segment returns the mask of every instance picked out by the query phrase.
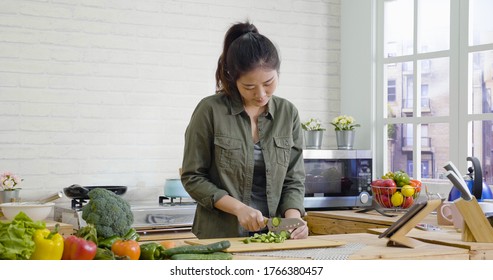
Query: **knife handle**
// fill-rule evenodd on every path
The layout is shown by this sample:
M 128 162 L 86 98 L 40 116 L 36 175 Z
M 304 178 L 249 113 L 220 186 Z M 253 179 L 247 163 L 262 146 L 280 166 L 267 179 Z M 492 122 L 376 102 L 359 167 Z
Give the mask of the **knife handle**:
M 461 181 L 464 177 L 463 176 L 456 166 L 450 161 L 449 161 L 445 164 L 444 168 L 448 171 L 451 171 L 455 173 Z
M 454 185 L 461 193 L 461 197 L 466 200 L 469 201 L 472 199 L 472 196 L 468 188 L 463 179 L 461 181 L 458 177 L 457 174 L 451 171 L 447 171 L 445 174 L 446 176 Z

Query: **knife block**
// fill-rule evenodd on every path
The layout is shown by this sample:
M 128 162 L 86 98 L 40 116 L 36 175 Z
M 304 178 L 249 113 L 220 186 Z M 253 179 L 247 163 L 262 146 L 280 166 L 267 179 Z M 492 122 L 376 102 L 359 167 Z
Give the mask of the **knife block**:
M 493 228 L 490 224 L 478 203 L 474 196 L 469 202 L 461 198 L 456 199 L 454 203 L 463 217 L 464 221 L 464 226 L 461 237 L 462 241 L 474 242 L 493 243 Z
M 411 230 L 421 221 L 441 204 L 442 201 L 439 199 L 434 200 L 428 200 L 426 206 L 413 216 L 400 227 L 393 235 L 389 237 L 389 241 L 387 242 L 387 246 L 389 246 L 415 248 L 423 244 L 424 243 L 413 238 L 407 237 L 406 234 Z

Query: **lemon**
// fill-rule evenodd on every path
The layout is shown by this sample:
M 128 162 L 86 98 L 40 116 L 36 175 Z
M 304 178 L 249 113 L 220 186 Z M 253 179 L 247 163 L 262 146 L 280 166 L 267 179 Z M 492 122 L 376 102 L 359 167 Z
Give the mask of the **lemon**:
M 406 197 L 412 197 L 414 195 L 415 191 L 414 187 L 413 187 L 410 185 L 404 185 L 401 190 L 402 195 Z
M 402 192 L 396 192 L 392 195 L 391 200 L 391 202 L 394 207 L 397 207 L 401 205 L 404 201 L 404 196 L 400 193 Z

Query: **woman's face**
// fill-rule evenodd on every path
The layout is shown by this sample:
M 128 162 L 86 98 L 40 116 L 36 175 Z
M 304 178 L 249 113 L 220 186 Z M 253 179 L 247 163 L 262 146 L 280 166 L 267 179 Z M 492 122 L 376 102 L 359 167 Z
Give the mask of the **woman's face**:
M 257 68 L 253 70 L 242 75 L 237 79 L 236 84 L 242 98 L 245 107 L 262 107 L 266 105 L 275 91 L 277 87 L 278 81 L 278 74 L 276 70 L 266 69 L 261 68 Z

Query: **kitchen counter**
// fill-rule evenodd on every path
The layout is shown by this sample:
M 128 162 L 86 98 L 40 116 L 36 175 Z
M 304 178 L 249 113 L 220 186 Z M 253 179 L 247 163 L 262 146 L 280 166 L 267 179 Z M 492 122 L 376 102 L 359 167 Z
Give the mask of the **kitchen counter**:
M 358 213 L 358 210 L 331 210 L 327 211 L 307 211 L 305 218 L 308 224 L 310 235 L 342 234 L 347 233 L 364 233 L 368 231 L 368 229 L 381 228 L 387 228 L 400 218 L 403 214 L 403 212 L 392 212 L 387 214 L 396 214 L 396 217 L 387 217 L 382 215 L 375 211 L 371 211 L 363 213 Z M 421 222 L 435 225 L 437 224 L 436 215 L 430 214 Z
M 493 260 L 493 243 L 472 242 L 462 241 L 462 234 L 451 226 L 440 226 L 441 230 L 437 231 L 424 231 L 416 229 L 412 229 L 406 236 L 414 238 L 423 242 L 448 246 L 459 248 L 466 248 L 469 252 L 469 259 L 474 260 Z M 371 229 L 367 232 L 375 234 L 379 234 L 385 229 Z
M 401 247 L 388 247 L 386 239 L 380 239 L 375 234 L 367 233 L 355 233 L 353 234 L 343 234 L 311 236 L 312 244 L 314 239 L 320 243 L 334 242 L 334 246 L 319 248 L 315 247 L 290 249 L 290 242 L 297 242 L 297 240 L 287 240 L 282 244 L 265 244 L 265 251 L 259 251 L 251 244 L 246 244 L 240 248 L 240 246 L 231 246 L 231 252 L 234 260 L 269 259 L 293 259 L 316 260 L 395 260 L 399 259 L 408 260 L 422 260 L 427 259 L 442 260 L 446 259 L 461 260 L 465 260 L 469 259 L 469 251 L 468 249 L 422 242 L 418 247 L 413 249 Z M 201 243 L 206 244 L 212 243 L 218 240 L 209 239 L 203 239 Z M 252 245 L 252 251 L 246 251 L 245 247 Z M 238 242 L 238 239 L 231 239 L 231 242 Z M 190 243 L 190 240 L 184 242 Z M 223 240 L 230 240 L 226 238 Z
M 332 234 L 351 233 L 355 232 L 364 233 L 375 234 L 375 238 L 403 215 L 401 213 L 396 217 L 386 217 L 374 211 L 363 213 L 359 213 L 355 210 L 347 210 L 345 211 L 313 211 L 307 213 L 307 218 L 310 234 L 316 235 L 319 234 Z M 493 260 L 493 243 L 470 242 L 462 241 L 462 237 L 461 232 L 457 231 L 453 226 L 447 226 L 439 225 L 440 230 L 432 231 L 427 231 L 415 228 L 409 231 L 405 236 L 413 238 L 425 243 L 464 249 L 467 249 L 469 253 L 469 259 L 486 259 Z M 436 214 L 430 213 L 420 222 L 423 223 L 437 225 L 438 223 Z
M 165 240 L 183 240 L 196 239 L 196 236 L 190 231 L 167 231 L 165 232 L 147 232 L 149 233 L 138 232 L 140 236 L 140 240 L 141 242 L 150 241 L 157 241 L 157 242 Z

